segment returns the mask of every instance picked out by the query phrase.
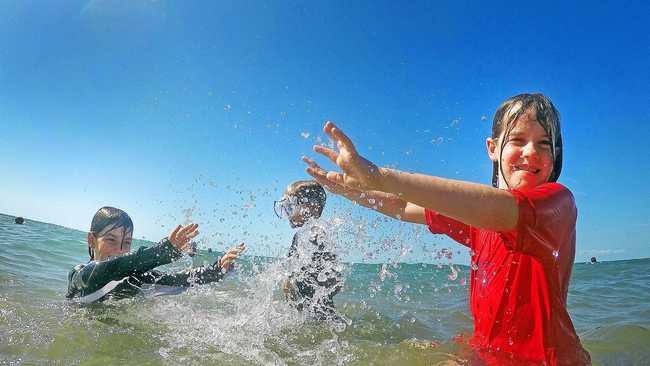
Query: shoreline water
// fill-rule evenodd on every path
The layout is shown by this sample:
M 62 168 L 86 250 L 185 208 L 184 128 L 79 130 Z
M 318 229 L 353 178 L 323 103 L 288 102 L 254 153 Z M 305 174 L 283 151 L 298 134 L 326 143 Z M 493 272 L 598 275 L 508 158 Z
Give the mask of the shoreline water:
M 0 363 L 59 364 L 99 363 L 148 364 L 237 364 L 316 365 L 320 364 L 379 365 L 407 364 L 426 365 L 460 358 L 463 351 L 451 341 L 457 334 L 471 334 L 472 319 L 468 309 L 469 267 L 446 263 L 346 264 L 344 290 L 335 297 L 336 308 L 346 324 L 316 323 L 287 307 L 277 286 L 284 275 L 281 259 L 244 258 L 238 270 L 219 283 L 194 287 L 178 295 L 154 297 L 148 296 L 81 307 L 65 299 L 68 270 L 87 259 L 84 243 L 85 233 L 59 226 L 31 221 L 30 225 L 15 225 L 7 215 L 0 217 Z M 596 365 L 648 365 L 650 358 L 650 301 L 650 259 L 636 259 L 625 261 L 611 261 L 596 265 L 577 263 L 574 267 L 568 301 L 568 308 L 577 331 Z M 184 259 L 162 268 L 169 271 L 212 262 L 218 253 L 202 250 L 197 257 Z M 421 349 L 420 344 L 433 341 L 443 344 L 435 349 Z
M 58 224 L 31 219 L 28 217 L 22 216 L 26 222 L 30 221 L 36 223 L 51 225 L 65 229 L 81 233 L 85 235 L 85 231 L 79 229 L 71 228 Z M 603 263 L 609 263 L 626 261 L 645 260 L 650 260 L 650 257 L 642 257 L 638 258 L 633 258 L 609 260 L 604 260 L 598 259 L 598 264 Z M 357 261 L 355 262 L 344 262 L 347 264 L 370 264 L 374 265 L 387 263 L 384 261 Z M 269 261 L 281 259 L 281 257 L 258 255 L 253 256 L 263 261 Z M 438 264 L 438 262 L 399 262 L 399 264 L 421 265 L 422 264 Z M 144 239 L 137 239 L 143 245 L 152 245 L 157 242 Z M 588 257 L 584 260 L 577 260 L 573 262 L 576 264 L 591 264 Z M 0 217 L 5 216 L 12 220 L 18 217 L 10 214 L 0 213 Z M 457 266 L 469 266 L 465 263 L 460 263 L 450 262 L 449 264 Z M 203 250 L 207 250 L 207 248 L 202 248 Z M 209 249 L 213 250 L 216 248 L 211 248 Z

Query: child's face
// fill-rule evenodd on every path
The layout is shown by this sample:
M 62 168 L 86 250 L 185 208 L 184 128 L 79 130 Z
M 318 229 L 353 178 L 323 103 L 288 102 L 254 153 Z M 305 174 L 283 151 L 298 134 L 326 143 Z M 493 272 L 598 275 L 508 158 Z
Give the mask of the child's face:
M 530 189 L 548 181 L 553 169 L 552 142 L 544 129 L 536 119 L 534 112 L 530 111 L 521 116 L 515 123 L 514 127 L 508 136 L 500 136 L 498 141 L 489 137 L 487 142 L 488 154 L 493 161 L 498 161 L 501 157 L 499 172 L 499 188 Z M 505 144 L 501 153 L 501 140 L 506 137 Z
M 292 228 L 301 227 L 307 221 L 310 216 L 310 211 L 307 203 L 300 203 L 298 197 L 286 191 L 281 201 L 277 201 L 275 209 L 276 213 L 279 217 L 283 217 L 288 219 L 289 223 Z
M 105 232 L 98 233 L 97 236 L 90 233 L 88 235 L 88 245 L 94 250 L 94 260 L 100 261 L 109 257 L 124 254 L 130 251 L 132 240 L 132 232 L 125 232 L 125 227 L 119 227 L 104 233 Z

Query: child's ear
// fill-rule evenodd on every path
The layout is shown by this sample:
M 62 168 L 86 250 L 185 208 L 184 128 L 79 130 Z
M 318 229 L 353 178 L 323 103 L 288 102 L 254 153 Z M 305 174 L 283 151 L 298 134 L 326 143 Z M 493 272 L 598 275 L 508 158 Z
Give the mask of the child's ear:
M 497 144 L 497 139 L 491 138 L 493 137 L 488 137 L 486 140 L 486 147 L 488 155 L 491 161 L 496 162 L 498 161 Z
M 93 234 L 89 232 L 87 235 L 88 250 L 88 254 L 89 254 L 91 260 L 94 260 L 95 244 L 95 238 Z

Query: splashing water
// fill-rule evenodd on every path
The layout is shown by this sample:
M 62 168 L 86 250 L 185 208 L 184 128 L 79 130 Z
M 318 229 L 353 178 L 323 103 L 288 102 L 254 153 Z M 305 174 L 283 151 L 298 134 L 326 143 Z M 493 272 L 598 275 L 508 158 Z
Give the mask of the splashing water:
M 301 364 L 313 363 L 320 364 L 341 363 L 346 357 L 346 344 L 338 341 L 338 335 L 350 324 L 349 320 L 333 312 L 322 318 L 318 318 L 306 308 L 302 312 L 297 310 L 300 306 L 284 299 L 282 286 L 292 273 L 294 282 L 314 277 L 319 282 L 326 282 L 334 279 L 344 284 L 345 267 L 337 261 L 325 262 L 319 269 L 313 266 L 312 257 L 320 252 L 337 250 L 321 222 L 313 222 L 298 231 L 296 253 L 289 258 L 267 263 L 252 263 L 246 268 L 240 268 L 239 275 L 212 286 L 199 286 L 192 288 L 183 296 L 160 298 L 151 314 L 152 321 L 164 324 L 172 330 L 163 339 L 170 345 L 160 350 L 162 356 L 188 351 L 204 353 L 215 350 L 238 359 L 264 364 L 285 364 L 286 356 Z M 330 296 L 330 289 L 318 286 L 310 302 L 315 303 L 322 302 Z M 320 235 L 326 235 L 318 242 L 324 246 L 316 248 L 310 240 L 316 227 Z M 304 305 L 305 299 L 296 299 L 298 305 Z

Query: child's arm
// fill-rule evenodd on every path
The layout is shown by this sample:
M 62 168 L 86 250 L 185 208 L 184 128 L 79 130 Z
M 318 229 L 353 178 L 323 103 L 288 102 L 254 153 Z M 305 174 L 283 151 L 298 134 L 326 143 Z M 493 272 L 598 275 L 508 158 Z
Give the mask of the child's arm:
M 437 177 L 414 173 L 406 173 L 391 169 L 381 168 L 381 187 L 387 191 L 398 194 L 405 199 L 422 206 L 430 208 L 446 216 L 476 227 L 496 231 L 509 231 L 516 227 L 518 216 L 518 208 L 514 196 L 507 191 L 480 184 Z
M 119 281 L 133 273 L 143 273 L 149 271 L 158 266 L 170 263 L 173 260 L 181 256 L 183 254 L 171 244 L 168 239 L 164 239 L 159 244 L 149 247 L 140 247 L 137 251 L 102 261 L 92 261 L 81 268 L 77 267 L 71 271 L 69 277 L 68 292 L 67 297 L 84 296 L 92 293 L 102 288 L 112 281 Z
M 353 202 L 381 213 L 387 216 L 403 221 L 422 224 L 426 224 L 425 217 L 425 211 L 423 207 L 417 205 L 407 201 L 394 194 L 377 191 L 363 191 L 347 187 L 328 180 L 326 176 L 327 172 L 320 167 L 316 162 L 307 157 L 303 157 L 303 161 L 310 165 L 309 173 L 316 181 L 325 187 L 331 192 L 344 197 Z
M 444 234 L 461 244 L 465 246 L 470 246 L 470 229 L 469 225 L 463 223 L 417 205 L 402 199 L 397 195 L 376 191 L 363 192 L 334 183 L 326 178 L 326 172 L 311 159 L 303 156 L 303 160 L 311 167 L 308 171 L 316 181 L 325 187 L 331 192 L 342 196 L 354 202 L 399 220 L 408 222 L 426 224 L 431 232 L 435 234 Z
M 182 251 L 187 249 L 189 241 L 198 234 L 198 225 L 191 224 L 184 227 L 180 225 L 171 232 L 168 238 L 163 239 L 159 244 L 149 247 L 141 247 L 136 251 L 101 261 L 92 261 L 81 268 L 77 267 L 69 273 L 68 298 L 78 295 L 83 296 L 96 291 L 112 281 L 119 281 L 132 274 L 148 272 L 158 266 L 170 263 L 174 260 L 182 256 Z
M 205 284 L 221 280 L 226 272 L 230 270 L 236 259 L 245 249 L 245 245 L 243 243 L 235 247 L 231 248 L 211 266 L 194 268 L 171 274 L 164 274 L 155 280 L 156 284 L 171 286 L 186 287 L 193 283 L 198 284 Z
M 323 130 L 337 143 L 338 153 L 328 148 L 318 145 L 314 146 L 314 150 L 326 156 L 341 168 L 343 173 L 330 171 L 325 174 L 327 180 L 349 188 L 365 191 L 377 190 L 397 195 L 402 199 L 418 206 L 429 208 L 449 217 L 475 227 L 498 231 L 514 230 L 518 217 L 518 209 L 514 196 L 506 191 L 478 184 L 418 174 L 406 173 L 391 169 L 378 167 L 358 154 L 351 140 L 331 122 L 327 122 Z M 306 169 L 311 175 L 315 170 L 312 166 Z

